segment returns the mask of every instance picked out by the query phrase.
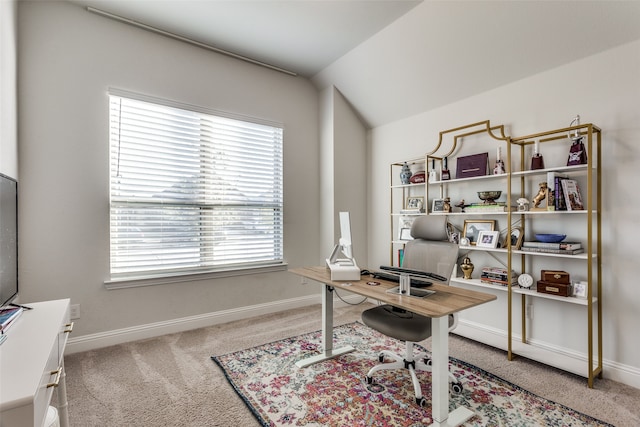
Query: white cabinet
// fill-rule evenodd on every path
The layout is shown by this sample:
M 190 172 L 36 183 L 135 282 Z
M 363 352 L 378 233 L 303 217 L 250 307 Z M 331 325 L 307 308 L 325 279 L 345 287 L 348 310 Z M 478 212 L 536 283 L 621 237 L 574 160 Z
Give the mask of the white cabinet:
M 7 332 L 8 337 L 0 346 L 0 427 L 41 427 L 44 423 L 54 389 L 58 387 L 58 407 L 61 427 L 66 427 L 68 423 L 65 377 L 63 356 L 68 336 L 72 328 L 70 321 L 70 299 L 27 304 L 33 310 L 25 310 Z

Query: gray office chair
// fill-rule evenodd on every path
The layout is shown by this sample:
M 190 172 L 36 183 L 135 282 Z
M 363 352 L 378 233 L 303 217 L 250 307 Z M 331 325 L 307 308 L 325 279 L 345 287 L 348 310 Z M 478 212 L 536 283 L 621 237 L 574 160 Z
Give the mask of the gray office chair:
M 431 325 L 431 318 L 420 315 L 388 305 L 380 305 L 362 312 L 362 320 L 368 326 L 388 336 L 405 342 L 406 346 L 404 357 L 385 350 L 378 355 L 379 362 L 384 362 L 385 356 L 395 360 L 391 363 L 382 363 L 373 367 L 367 374 L 366 379 L 369 384 L 373 384 L 373 374 L 381 370 L 398 369 L 407 369 L 410 373 L 415 393 L 415 400 L 418 405 L 423 406 L 427 403 L 422 394 L 420 384 L 415 372 L 419 370 L 431 372 L 431 361 L 425 353 L 414 354 L 414 343 L 422 341 L 432 336 Z M 414 221 L 411 230 L 411 236 L 415 239 L 406 243 L 402 268 L 418 270 L 435 273 L 448 278 L 444 284 L 448 283 L 457 259 L 458 245 L 447 241 L 446 216 L 421 216 Z M 462 389 L 462 385 L 450 371 L 449 374 L 450 387 L 453 392 L 460 393 Z M 453 330 L 457 325 L 457 314 L 449 316 L 449 331 Z

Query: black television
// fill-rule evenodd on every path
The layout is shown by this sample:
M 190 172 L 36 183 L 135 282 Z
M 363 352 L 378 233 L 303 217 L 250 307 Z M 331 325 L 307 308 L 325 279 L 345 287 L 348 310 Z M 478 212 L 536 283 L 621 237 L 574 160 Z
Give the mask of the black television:
M 17 180 L 0 173 L 0 307 L 3 307 L 11 303 L 18 295 L 18 233 L 17 200 Z

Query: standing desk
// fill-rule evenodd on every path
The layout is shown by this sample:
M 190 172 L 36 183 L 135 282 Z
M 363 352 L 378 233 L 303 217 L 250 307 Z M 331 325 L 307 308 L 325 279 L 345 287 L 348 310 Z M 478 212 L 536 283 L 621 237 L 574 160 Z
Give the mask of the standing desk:
M 432 318 L 432 410 L 433 426 L 459 426 L 475 414 L 467 408 L 460 407 L 449 413 L 448 360 L 448 315 L 497 299 L 495 295 L 444 285 L 434 284 L 427 289 L 435 291 L 433 295 L 423 298 L 387 293 L 388 289 L 398 286 L 398 283 L 377 279 L 372 279 L 381 284 L 377 286 L 366 285 L 371 279 L 352 281 L 331 281 L 330 272 L 325 266 L 305 267 L 288 270 L 295 274 L 324 284 L 322 296 L 322 305 L 323 329 L 322 333 L 323 353 L 297 362 L 296 366 L 303 367 L 356 350 L 350 346 L 333 349 L 333 289 L 340 289 L 358 294 L 403 309 Z

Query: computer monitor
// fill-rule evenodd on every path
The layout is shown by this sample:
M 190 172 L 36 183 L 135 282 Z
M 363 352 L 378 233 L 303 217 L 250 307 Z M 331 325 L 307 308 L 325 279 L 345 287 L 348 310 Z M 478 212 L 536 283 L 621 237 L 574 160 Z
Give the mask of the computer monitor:
M 340 237 L 338 243 L 334 248 L 332 253 L 329 259 L 331 263 L 336 263 L 338 260 L 341 252 L 348 260 L 353 260 L 352 242 L 349 212 L 339 212 L 340 230 Z
M 341 235 L 339 242 L 341 249 L 343 253 L 347 258 L 351 259 L 353 258 L 352 247 L 352 242 L 350 221 L 350 217 L 349 212 L 340 212 L 339 214 Z

